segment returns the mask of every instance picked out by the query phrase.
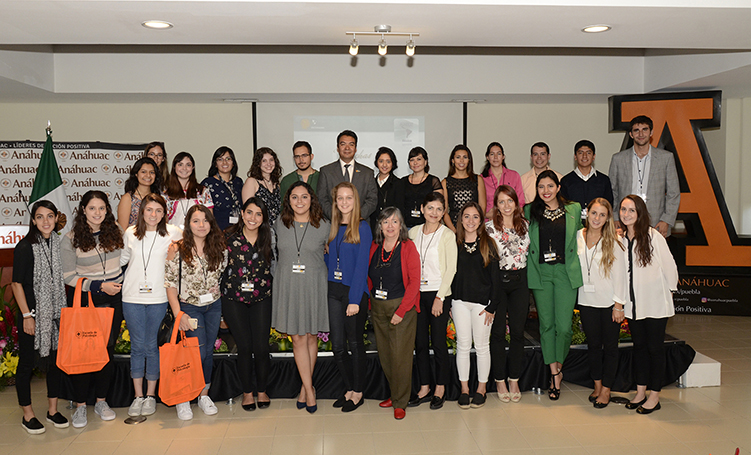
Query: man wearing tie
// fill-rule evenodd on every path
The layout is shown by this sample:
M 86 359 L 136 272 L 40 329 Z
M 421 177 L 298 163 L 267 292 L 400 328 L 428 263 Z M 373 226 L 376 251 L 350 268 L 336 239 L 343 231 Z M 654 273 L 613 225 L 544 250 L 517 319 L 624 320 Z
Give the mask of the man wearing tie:
M 357 189 L 361 203 L 361 219 L 367 219 L 376 208 L 378 192 L 374 176 L 374 171 L 370 168 L 355 161 L 354 159 L 357 148 L 357 136 L 352 130 L 344 130 L 337 137 L 337 151 L 340 157 L 337 161 L 321 167 L 316 192 L 323 210 L 327 218 L 331 219 L 332 197 L 331 192 L 336 185 L 345 181 L 352 183 Z

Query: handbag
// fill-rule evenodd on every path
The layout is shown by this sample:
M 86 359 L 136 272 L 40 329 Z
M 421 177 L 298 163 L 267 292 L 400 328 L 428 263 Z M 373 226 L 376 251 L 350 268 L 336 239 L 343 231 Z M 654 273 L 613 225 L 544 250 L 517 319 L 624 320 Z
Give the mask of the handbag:
M 169 406 L 191 401 L 197 397 L 205 386 L 201 361 L 199 342 L 197 337 L 187 337 L 184 331 L 179 330 L 179 323 L 175 323 L 171 335 L 169 342 L 159 348 L 160 362 L 159 396 L 162 402 Z M 175 315 L 175 320 L 179 321 L 184 313 L 182 311 Z M 177 339 L 178 331 L 181 339 Z
M 83 278 L 79 278 L 74 291 L 73 306 L 64 308 L 61 311 L 57 359 L 56 364 L 63 371 L 68 374 L 79 374 L 100 371 L 110 360 L 107 345 L 109 340 L 114 312 L 114 308 L 98 308 L 94 306 L 90 291 L 88 295 L 88 307 L 82 307 L 81 303 Z

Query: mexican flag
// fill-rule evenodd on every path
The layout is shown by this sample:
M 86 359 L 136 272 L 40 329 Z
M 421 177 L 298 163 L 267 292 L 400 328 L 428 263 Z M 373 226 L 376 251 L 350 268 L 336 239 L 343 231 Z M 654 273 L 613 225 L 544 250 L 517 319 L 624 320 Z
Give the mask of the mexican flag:
M 33 188 L 29 201 L 30 209 L 35 201 L 42 200 L 49 200 L 57 207 L 58 211 L 65 215 L 67 221 L 60 234 L 64 234 L 71 229 L 73 220 L 72 213 L 65 190 L 56 160 L 52 143 L 51 132 L 48 130 L 46 140 L 41 158 L 38 166 Z

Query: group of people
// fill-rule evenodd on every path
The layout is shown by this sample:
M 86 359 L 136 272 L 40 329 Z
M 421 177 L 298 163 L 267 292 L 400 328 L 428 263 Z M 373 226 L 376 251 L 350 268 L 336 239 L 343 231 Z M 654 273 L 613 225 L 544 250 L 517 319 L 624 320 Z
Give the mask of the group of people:
M 332 348 L 344 387 L 334 406 L 350 413 L 362 405 L 368 380 L 363 336 L 370 311 L 380 362 L 390 387 L 390 397 L 379 405 L 393 408 L 395 419 L 405 418 L 406 408 L 428 402 L 433 410 L 444 406 L 451 368 L 445 336 L 450 316 L 456 327 L 456 364 L 461 385 L 460 408 L 483 407 L 491 371 L 501 402 L 520 402 L 525 327 L 531 290 L 536 300 L 543 357 L 551 371 L 549 399 L 559 399 L 574 307 L 578 302 L 589 346 L 589 363 L 595 387 L 590 399 L 598 409 L 608 405 L 616 368 L 619 324 L 627 317 L 633 338 L 637 393 L 627 407 L 646 414 L 658 409 L 664 363 L 662 348 L 667 318 L 673 315 L 671 291 L 677 284 L 677 269 L 664 238 L 674 223 L 680 194 L 672 154 L 650 146 L 651 120 L 640 115 L 630 123 L 634 147 L 614 155 L 609 177 L 594 170 L 594 143 L 581 140 L 575 147 L 576 170 L 564 177 L 549 168 L 550 149 L 542 142 L 531 149 L 533 168 L 522 176 L 506 167 L 503 147 L 497 141 L 488 145 L 483 173 L 475 175 L 471 150 L 460 144 L 451 151 L 449 176 L 442 180 L 429 173 L 428 152 L 420 146 L 409 151 L 409 176 L 396 178 L 397 158 L 391 149 L 380 147 L 374 161 L 377 172 L 355 160 L 358 136 L 348 129 L 337 136 L 339 160 L 313 171 L 311 145 L 301 140 L 292 147 L 297 169 L 284 177 L 274 150 L 258 148 L 245 183 L 238 176 L 234 152 L 226 146 L 216 150 L 207 176 L 199 185 L 192 155 L 178 152 L 169 171 L 164 143 L 152 142 L 132 168 L 115 217 L 105 192 L 89 191 L 80 200 L 70 232 L 59 238 L 59 210 L 47 200 L 32 206 L 29 234 L 15 247 L 13 287 L 19 305 L 20 349 L 17 388 L 24 428 L 32 434 L 45 432 L 31 406 L 29 384 L 37 353 L 47 373 L 49 407 L 46 420 L 61 428 L 69 423 L 56 409 L 61 373 L 55 365 L 60 309 L 72 301 L 71 288 L 83 277 L 83 293 L 91 295 L 96 306 L 116 309 L 108 349 L 111 358 L 123 316 L 131 333 L 131 374 L 136 396 L 127 413 L 131 416 L 154 414 L 159 373 L 158 329 L 167 310 L 183 316 L 174 324 L 199 340 L 205 385 L 196 403 L 207 416 L 218 412 L 208 393 L 211 383 L 213 347 L 223 316 L 237 344 L 239 374 L 243 389 L 242 408 L 247 411 L 271 406 L 267 391 L 270 366 L 268 336 L 271 327 L 290 336 L 301 384 L 296 408 L 317 412 L 313 373 L 317 357 L 317 333 L 331 332 Z M 71 376 L 77 405 L 71 421 L 79 429 L 87 424 L 87 401 L 93 387 L 96 414 L 106 421 L 116 416 L 105 400 L 114 374 L 111 361 L 100 372 Z M 470 391 L 470 350 L 475 344 L 478 386 Z M 187 402 L 176 405 L 179 419 L 192 419 L 192 406 Z M 413 353 L 416 359 L 419 392 L 411 397 Z M 431 377 L 429 349 L 434 351 L 435 377 Z

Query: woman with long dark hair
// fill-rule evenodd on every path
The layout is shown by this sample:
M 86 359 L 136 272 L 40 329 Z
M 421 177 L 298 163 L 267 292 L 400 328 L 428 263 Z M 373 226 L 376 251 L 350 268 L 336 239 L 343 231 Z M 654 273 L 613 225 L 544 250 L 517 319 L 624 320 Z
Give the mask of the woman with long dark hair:
M 213 205 L 213 210 L 218 226 L 223 230 L 232 225 L 236 224 L 240 221 L 242 201 L 242 179 L 237 176 L 238 168 L 233 150 L 226 146 L 221 146 L 214 153 L 208 175 L 200 184 L 210 189 Z
M 518 382 L 521 375 L 524 358 L 524 331 L 529 305 L 529 290 L 527 282 L 527 258 L 530 242 L 528 230 L 528 222 L 524 217 L 518 194 L 512 186 L 502 185 L 495 190 L 493 206 L 486 227 L 489 236 L 495 240 L 499 255 L 499 264 L 501 271 L 499 302 L 490 337 L 490 349 L 492 361 L 493 375 L 495 379 L 499 399 L 503 402 L 519 402 L 522 397 Z M 507 314 L 510 339 L 508 362 L 508 375 L 506 367 L 507 360 L 506 319 Z
M 417 396 L 409 401 L 409 406 L 413 407 L 429 401 L 431 409 L 441 409 L 445 400 L 445 387 L 450 378 L 449 358 L 446 337 L 451 301 L 451 285 L 456 272 L 457 254 L 457 245 L 454 233 L 442 223 L 445 207 L 445 199 L 440 192 L 432 192 L 426 196 L 421 208 L 426 224 L 416 226 L 409 230 L 409 236 L 417 247 L 421 263 L 420 310 L 417 315 L 415 353 L 420 389 Z M 434 352 L 435 370 L 435 389 L 433 394 L 430 393 L 431 373 L 429 348 L 431 344 Z
M 171 173 L 166 184 L 165 194 L 168 210 L 168 223 L 179 227 L 184 230 L 187 223 L 186 213 L 193 206 L 199 204 L 212 211 L 214 205 L 210 189 L 197 183 L 195 167 L 195 161 L 191 154 L 183 151 L 177 154 L 173 160 Z
M 130 368 L 135 391 L 135 397 L 128 411 L 128 416 L 150 415 L 156 413 L 156 386 L 160 373 L 158 339 L 159 328 L 167 310 L 168 302 L 166 290 L 164 286 L 165 261 L 170 244 L 182 238 L 182 231 L 175 226 L 166 224 L 166 201 L 157 193 L 151 193 L 144 196 L 139 210 L 136 224 L 126 229 L 124 236 L 124 246 L 120 259 L 121 266 L 128 266 L 125 272 L 122 289 L 123 301 L 123 312 L 130 335 L 131 343 Z M 144 377 L 147 382 L 147 389 L 145 398 L 143 388 Z
M 269 211 L 269 221 L 272 226 L 279 216 L 281 208 L 281 203 L 280 182 L 282 175 L 282 169 L 277 155 L 271 148 L 265 147 L 261 147 L 254 153 L 252 163 L 247 175 L 248 177 L 245 182 L 242 189 L 242 199 L 244 201 L 253 196 L 257 197 L 264 201 Z
M 285 195 L 281 216 L 273 226 L 277 236 L 278 259 L 272 293 L 272 326 L 281 333 L 285 333 L 292 338 L 294 358 L 302 381 L 301 391 L 296 404 L 298 409 L 305 409 L 310 413 L 316 412 L 317 405 L 312 378 L 318 353 L 318 332 L 329 332 L 327 288 L 327 270 L 324 258 L 324 251 L 330 231 L 328 222 L 324 219 L 323 211 L 313 189 L 306 183 L 299 181 L 292 184 Z
M 594 383 L 594 392 L 588 396 L 594 407 L 600 409 L 606 407 L 610 401 L 610 391 L 616 375 L 618 362 L 618 345 L 620 325 L 624 318 L 623 310 L 616 310 L 614 303 L 614 271 L 622 269 L 624 264 L 616 264 L 616 257 L 623 259 L 621 253 L 624 249 L 616 233 L 612 212 L 612 207 L 606 199 L 598 197 L 592 200 L 587 206 L 587 225 L 577 233 L 578 252 L 584 284 L 578 291 L 578 302 L 583 329 L 586 335 L 588 347 L 587 353 L 590 373 Z
M 456 355 L 457 368 L 462 391 L 457 402 L 460 408 L 479 408 L 486 403 L 486 388 L 491 366 L 489 342 L 491 329 L 500 297 L 500 278 L 499 257 L 495 242 L 487 234 L 484 223 L 484 211 L 478 202 L 469 202 L 459 211 L 456 241 L 458 245 L 457 270 L 452 286 L 452 315 L 456 329 L 457 350 Z M 473 344 L 476 350 L 478 383 L 477 390 L 471 398 L 469 392 L 470 360 L 470 350 Z
M 444 194 L 446 197 L 448 209 L 444 216 L 444 222 L 452 231 L 456 232 L 459 212 L 467 203 L 472 202 L 478 203 L 482 209 L 483 219 L 485 215 L 486 198 L 484 181 L 474 171 L 472 154 L 468 147 L 460 144 L 454 147 L 450 155 L 448 176 L 441 182 Z
M 503 185 L 507 185 L 514 189 L 518 199 L 518 206 L 522 208 L 525 204 L 523 189 L 519 173 L 506 167 L 505 158 L 505 153 L 502 145 L 498 142 L 491 142 L 487 147 L 485 155 L 486 161 L 481 176 L 484 181 L 487 201 L 485 206 L 487 218 L 492 218 L 492 213 L 495 206 L 493 199 L 497 189 Z
M 550 387 L 548 393 L 550 400 L 559 400 L 563 375 L 561 369 L 569 351 L 572 334 L 572 319 L 578 289 L 583 284 L 576 244 L 577 233 L 581 226 L 581 209 L 578 203 L 565 200 L 560 193 L 560 180 L 553 170 L 544 170 L 537 177 L 537 192 L 533 201 L 524 208 L 526 218 L 530 221 L 529 230 L 530 244 L 527 264 L 528 284 L 534 295 L 539 319 L 540 342 L 545 364 L 549 365 L 551 373 Z
M 366 382 L 366 365 L 364 335 L 368 304 L 367 277 L 369 258 L 369 249 L 372 242 L 372 235 L 367 222 L 360 219 L 360 198 L 354 185 L 348 182 L 341 182 L 332 189 L 332 211 L 331 228 L 328 240 L 329 251 L 326 260 L 328 268 L 328 305 L 332 350 L 345 386 L 345 393 L 334 403 L 334 407 L 340 407 L 344 413 L 353 411 L 364 403 L 363 393 Z
M 417 146 L 411 149 L 408 155 L 408 164 L 412 173 L 401 179 L 403 188 L 403 200 L 397 200 L 396 207 L 400 209 L 404 218 L 406 227 L 409 228 L 425 223 L 425 219 L 421 211 L 421 207 L 424 200 L 427 195 L 433 192 L 439 192 L 445 196 L 445 192 L 441 185 L 441 181 L 437 176 L 428 173 L 430 168 L 429 164 L 427 151 L 422 147 Z
M 274 261 L 273 236 L 268 220 L 268 212 L 264 202 L 259 198 L 251 197 L 243 204 L 241 214 L 242 220 L 227 230 L 228 264 L 222 278 L 222 306 L 224 316 L 238 348 L 238 371 L 243 389 L 242 409 L 252 412 L 256 407 L 253 384 L 253 369 L 255 368 L 255 389 L 258 395 L 258 408 L 268 408 L 271 400 L 266 392 L 270 367 L 268 338 L 271 326 L 272 265 Z
M 205 385 L 196 402 L 206 415 L 215 415 L 218 411 L 208 394 L 213 366 L 213 350 L 220 324 L 222 311 L 220 281 L 226 267 L 228 254 L 223 233 L 218 227 L 211 211 L 203 205 L 194 205 L 188 211 L 185 218 L 186 222 L 182 240 L 170 246 L 167 256 L 164 284 L 171 309 L 176 316 L 180 310 L 184 313 L 179 321 L 174 322 L 190 337 L 197 337 L 199 341 L 202 367 Z M 190 420 L 193 416 L 189 401 L 176 405 L 178 418 L 182 420 Z M 191 328 L 190 319 L 196 319 L 196 328 Z
M 114 315 L 107 347 L 110 361 L 99 372 L 71 375 L 74 386 L 74 399 L 77 403 L 77 408 L 72 418 L 73 427 L 80 428 L 87 425 L 87 415 L 86 402 L 89 395 L 89 386 L 93 381 L 96 396 L 95 413 L 105 420 L 114 420 L 117 416 L 105 400 L 115 371 L 112 358 L 122 319 L 122 297 L 121 290 L 123 277 L 120 265 L 120 256 L 124 245 L 122 231 L 116 221 L 107 196 L 104 192 L 92 190 L 85 193 L 80 201 L 74 217 L 72 230 L 63 237 L 61 244 L 61 254 L 64 280 L 68 287 L 68 305 L 73 306 L 73 289 L 80 278 L 84 278 L 82 286 L 82 301 L 87 301 L 90 293 L 96 307 L 114 307 Z
M 393 172 L 398 168 L 396 154 L 389 147 L 380 147 L 376 153 L 374 162 L 375 167 L 378 172 L 375 178 L 378 189 L 378 199 L 375 211 L 370 215 L 370 221 L 371 233 L 375 228 L 376 223 L 380 213 L 384 208 L 392 206 L 399 207 L 403 204 L 404 197 L 403 190 L 403 182 Z
M 39 364 L 46 373 L 48 409 L 45 419 L 57 428 L 67 428 L 70 422 L 57 410 L 58 397 L 60 389 L 61 372 L 56 364 L 61 309 L 66 306 L 66 300 L 62 268 L 60 241 L 57 232 L 62 228 L 57 207 L 50 201 L 42 200 L 34 203 L 30 212 L 29 233 L 15 246 L 13 261 L 13 275 L 11 287 L 19 310 L 16 320 L 18 331 L 18 365 L 16 373 L 16 389 L 19 405 L 23 409 L 22 426 L 30 434 L 42 434 L 46 429 L 36 417 L 32 407 L 30 383 L 37 356 L 40 360 Z
M 117 211 L 118 215 L 118 223 L 121 227 L 124 230 L 136 223 L 142 199 L 149 193 L 160 193 L 162 186 L 161 176 L 158 172 L 156 163 L 149 158 L 141 158 L 135 162 L 131 169 L 129 177 L 124 186 L 124 193 L 120 200 Z
M 155 141 L 146 145 L 142 158 L 151 158 L 156 163 L 162 187 L 160 187 L 160 191 L 166 185 L 169 175 L 169 169 L 167 159 L 168 159 L 164 142 L 159 141 Z
M 662 387 L 665 368 L 664 341 L 667 322 L 674 314 L 674 306 L 671 292 L 676 290 L 679 277 L 676 264 L 665 239 L 657 230 L 651 227 L 651 221 L 646 205 L 641 197 L 632 194 L 625 197 L 620 204 L 619 219 L 626 228 L 625 236 L 627 251 L 623 253 L 625 266 L 615 281 L 615 312 L 623 311 L 628 322 L 634 344 L 633 355 L 633 367 L 636 379 L 637 393 L 633 400 L 626 404 L 627 409 L 636 409 L 637 413 L 648 414 L 660 409 L 659 395 Z

